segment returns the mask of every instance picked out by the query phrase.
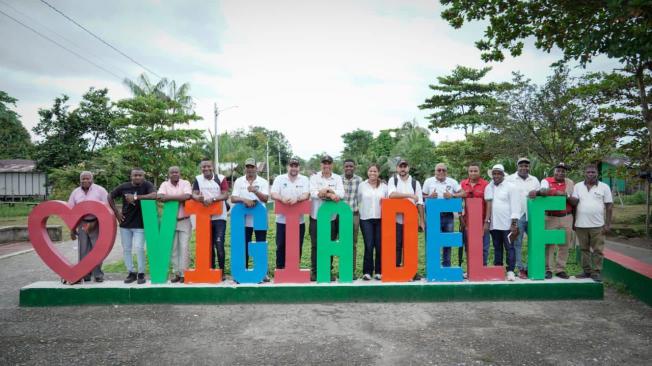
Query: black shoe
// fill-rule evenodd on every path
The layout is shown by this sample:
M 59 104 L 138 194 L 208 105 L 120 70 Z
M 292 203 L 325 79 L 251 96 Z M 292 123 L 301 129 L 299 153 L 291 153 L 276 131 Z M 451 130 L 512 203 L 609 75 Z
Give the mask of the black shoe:
M 576 279 L 584 279 L 591 278 L 591 274 L 587 272 L 583 272 L 583 273 L 576 275 L 575 276 Z
M 184 277 L 180 277 L 180 278 L 179 282 L 182 283 L 184 283 L 185 280 Z
M 337 281 L 337 277 L 335 275 L 331 275 L 330 280 L 332 282 L 333 282 Z
M 137 274 L 133 272 L 129 272 L 128 276 L 127 277 L 124 281 L 124 283 L 129 284 L 129 283 L 133 283 L 137 278 Z
M 84 277 L 84 282 L 91 282 L 91 276 L 86 276 L 88 277 Z
M 263 282 L 269 282 L 271 281 L 269 276 L 265 275 L 264 279 L 263 277 Z
M 145 275 L 144 273 L 138 273 L 137 278 L 137 284 L 144 284 L 146 282 Z
M 557 273 L 556 272 L 556 277 L 558 277 L 564 279 L 569 279 L 569 275 L 566 272 L 562 271 Z
M 96 277 L 94 278 L 95 282 L 100 283 L 104 281 L 103 277 Z
M 596 282 L 600 283 L 602 282 L 601 275 L 599 273 L 595 273 L 591 275 L 591 279 L 592 279 Z
M 417 273 L 413 278 L 413 281 L 419 281 L 424 277 L 422 276 L 421 275 Z
M 551 279 L 553 275 L 551 271 L 546 271 L 545 274 L 545 279 Z
M 310 281 L 315 282 L 316 280 L 316 274 L 312 273 L 311 273 L 310 277 Z
M 181 281 L 181 277 L 179 275 L 175 275 L 175 277 L 171 279 L 170 283 L 176 283 Z

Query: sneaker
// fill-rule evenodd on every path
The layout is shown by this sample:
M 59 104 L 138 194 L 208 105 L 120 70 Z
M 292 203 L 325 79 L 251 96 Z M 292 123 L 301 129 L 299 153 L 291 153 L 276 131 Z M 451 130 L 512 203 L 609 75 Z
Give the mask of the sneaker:
M 564 279 L 569 279 L 569 275 L 566 272 L 562 271 L 557 273 L 556 272 L 556 277 Z
M 507 281 L 514 281 L 516 277 L 514 272 L 512 271 L 508 271 L 507 274 Z
M 552 273 L 551 271 L 546 271 L 545 274 L 545 279 L 552 279 L 553 274 Z
M 337 281 L 337 277 L 333 274 L 331 274 L 330 281 L 333 282 Z
M 463 277 L 464 279 L 468 279 L 468 275 L 465 271 L 463 274 Z
M 137 278 L 137 284 L 144 284 L 146 282 L 145 275 L 144 273 L 138 273 Z
M 422 276 L 418 273 L 413 277 L 413 281 L 418 281 L 422 280 L 423 276 Z
M 583 273 L 575 275 L 575 278 L 578 279 L 586 279 L 591 278 L 591 274 L 587 272 L 583 272 Z
M 94 278 L 95 282 L 100 283 L 104 281 L 103 277 L 96 277 Z
M 84 282 L 91 282 L 91 276 L 86 276 L 88 277 L 84 277 Z
M 364 274 L 362 278 L 364 281 L 368 281 L 371 280 L 371 276 L 368 274 Z
M 520 271 L 519 269 L 518 277 L 521 279 L 528 279 L 528 275 L 527 270 L 523 269 L 521 269 Z
M 311 273 L 310 277 L 310 281 L 313 282 L 317 281 L 316 280 L 316 274 L 312 273 Z
M 379 280 L 383 279 L 382 278 L 381 274 L 376 274 L 374 277 L 374 279 Z
M 263 277 L 263 282 L 269 282 L 271 281 L 269 276 L 267 275 L 265 275 L 264 279 Z
M 184 283 L 185 281 L 184 277 L 180 277 L 179 283 Z
M 181 277 L 178 275 L 174 275 L 176 276 L 169 281 L 172 283 L 176 283 L 181 281 Z
M 129 272 L 128 276 L 127 277 L 124 281 L 124 283 L 129 284 L 129 283 L 133 283 L 137 278 L 137 274 L 133 272 Z
M 601 275 L 599 273 L 595 273 L 591 275 L 591 279 L 598 283 L 602 282 Z

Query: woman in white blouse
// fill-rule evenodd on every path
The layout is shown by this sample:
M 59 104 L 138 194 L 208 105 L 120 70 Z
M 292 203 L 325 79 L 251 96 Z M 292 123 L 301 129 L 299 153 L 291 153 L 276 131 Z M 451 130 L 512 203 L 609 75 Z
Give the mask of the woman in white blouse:
M 370 280 L 375 272 L 375 279 L 381 280 L 381 200 L 388 197 L 388 189 L 387 184 L 379 180 L 379 167 L 375 163 L 369 166 L 367 173 L 368 179 L 359 185 L 358 197 L 360 218 L 360 228 L 362 232 L 365 247 L 363 265 L 363 280 Z

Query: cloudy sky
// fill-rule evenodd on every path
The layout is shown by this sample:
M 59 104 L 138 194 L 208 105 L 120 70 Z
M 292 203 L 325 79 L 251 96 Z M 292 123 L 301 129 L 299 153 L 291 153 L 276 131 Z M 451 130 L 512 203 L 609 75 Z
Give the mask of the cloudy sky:
M 198 1 L 146 0 L 97 1 L 45 0 L 157 74 L 177 81 L 190 83 L 198 114 L 204 117 L 194 127 L 213 131 L 213 102 L 222 107 L 239 106 L 221 113 L 219 123 L 221 131 L 259 125 L 282 131 L 289 140 L 295 153 L 305 158 L 323 151 L 338 155 L 342 148 L 341 135 L 356 128 L 374 130 L 396 127 L 404 121 L 414 119 L 426 127 L 425 113 L 416 107 L 431 95 L 428 85 L 458 65 L 477 67 L 485 66 L 473 44 L 482 34 L 482 24 L 470 24 L 457 31 L 441 20 L 439 1 L 340 0 L 318 1 Z M 122 82 L 123 78 L 135 79 L 143 69 L 92 37 L 38 0 L 0 0 L 0 10 L 92 61 L 109 72 L 94 66 L 44 39 L 0 13 L 0 34 L 4 35 L 0 47 L 0 88 L 19 100 L 17 110 L 28 130 L 38 122 L 38 108 L 49 107 L 56 96 L 67 93 L 74 104 L 90 86 L 109 88 L 112 99 L 128 98 L 130 94 Z M 543 82 L 549 73 L 548 66 L 559 58 L 559 53 L 545 54 L 528 45 L 522 57 L 495 64 L 487 80 L 508 80 L 512 71 L 519 70 L 534 81 Z M 463 135 L 458 130 L 445 130 L 431 136 L 436 141 L 460 139 Z M 598 59 L 590 70 L 608 70 L 617 64 L 612 60 Z

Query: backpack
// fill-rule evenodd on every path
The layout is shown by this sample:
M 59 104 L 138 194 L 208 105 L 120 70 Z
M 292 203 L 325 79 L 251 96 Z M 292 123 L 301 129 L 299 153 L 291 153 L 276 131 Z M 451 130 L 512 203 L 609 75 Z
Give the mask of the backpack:
M 224 176 L 224 179 L 220 180 L 219 178 L 219 174 L 214 174 L 214 180 L 221 188 L 221 184 L 225 179 L 226 181 L 226 176 Z M 229 210 L 230 212 L 231 205 L 229 204 L 228 199 L 224 201 L 227 213 Z
M 413 178 L 411 178 L 411 184 L 414 194 L 416 194 L 416 189 L 417 181 Z M 397 188 L 398 178 L 396 174 L 394 174 L 392 178 L 393 178 L 394 182 L 393 180 L 394 187 L 395 185 Z

